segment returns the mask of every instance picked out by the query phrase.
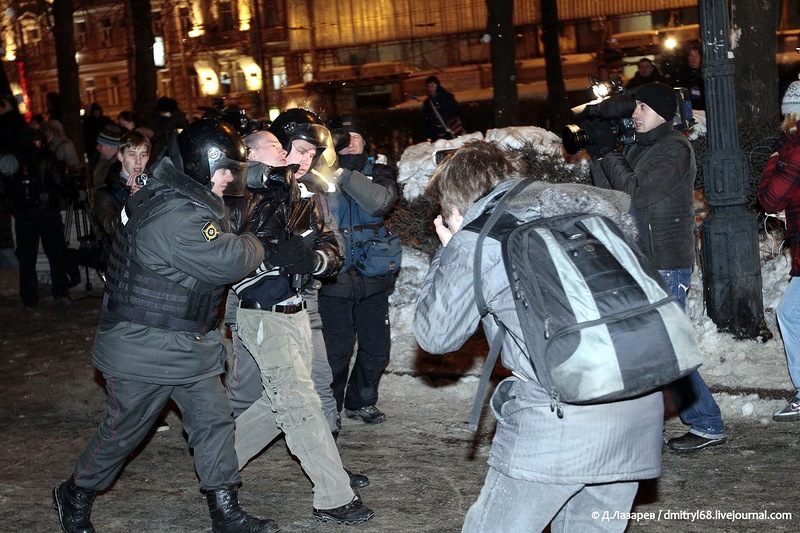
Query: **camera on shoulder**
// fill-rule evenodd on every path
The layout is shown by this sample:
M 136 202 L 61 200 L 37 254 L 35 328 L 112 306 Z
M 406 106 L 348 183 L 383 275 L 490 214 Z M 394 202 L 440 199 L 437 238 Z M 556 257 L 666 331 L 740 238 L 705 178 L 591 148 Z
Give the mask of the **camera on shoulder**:
M 593 84 L 592 89 L 597 99 L 572 108 L 573 115 L 582 123 L 587 120 L 603 121 L 616 138 L 618 145 L 626 146 L 635 143 L 636 139 L 635 125 L 632 115 L 636 107 L 635 93 L 625 88 L 618 77 L 606 82 L 600 82 L 590 75 L 590 80 Z M 562 130 L 562 142 L 566 152 L 572 155 L 596 142 L 586 130 L 577 124 L 568 124 Z M 686 131 L 694 122 L 690 101 L 686 97 L 686 88 L 674 88 L 676 103 L 676 113 L 674 119 L 674 127 L 680 131 Z
M 610 130 L 616 137 L 619 144 L 624 146 L 635 143 L 635 125 L 631 116 L 637 103 L 633 97 L 625 95 L 616 95 L 608 97 L 600 102 L 584 104 L 584 110 L 576 115 L 579 118 L 584 119 L 605 121 L 608 125 Z M 571 155 L 580 151 L 593 141 L 585 130 L 576 124 L 568 124 L 562 130 L 562 142 L 567 153 Z

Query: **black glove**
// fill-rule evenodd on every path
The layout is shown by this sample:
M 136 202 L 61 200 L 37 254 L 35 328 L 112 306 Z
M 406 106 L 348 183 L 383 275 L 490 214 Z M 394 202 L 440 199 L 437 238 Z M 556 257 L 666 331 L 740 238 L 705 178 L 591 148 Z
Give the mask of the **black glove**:
M 293 172 L 289 167 L 283 166 L 285 167 L 272 167 L 262 175 L 261 179 L 263 188 L 274 187 L 289 187 L 291 180 L 291 176 Z
M 587 120 L 582 121 L 581 126 L 588 138 L 586 149 L 592 159 L 600 159 L 608 153 L 616 150 L 617 139 L 611 128 L 610 122 L 603 120 Z
M 317 266 L 319 259 L 316 253 L 304 242 L 303 238 L 298 235 L 294 235 L 289 240 L 285 241 L 279 242 L 274 252 L 267 258 L 267 262 L 273 266 L 280 266 L 285 273 L 292 274 L 305 274 L 313 272 Z
M 350 135 L 349 131 L 342 130 L 338 129 L 335 129 L 330 132 L 334 148 L 337 153 L 343 150 L 349 146 L 350 142 Z

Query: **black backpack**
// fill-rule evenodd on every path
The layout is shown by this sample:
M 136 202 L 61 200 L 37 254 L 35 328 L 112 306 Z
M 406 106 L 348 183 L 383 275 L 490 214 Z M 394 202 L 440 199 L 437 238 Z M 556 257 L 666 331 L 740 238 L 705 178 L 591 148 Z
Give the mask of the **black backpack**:
M 482 317 L 492 312 L 482 294 L 480 278 L 483 240 L 488 236 L 502 242 L 502 255 L 524 338 L 524 347 L 539 381 L 552 397 L 552 409 L 562 418 L 561 402 L 572 404 L 594 404 L 627 399 L 645 394 L 688 374 L 700 366 L 702 358 L 691 323 L 673 295 L 667 290 L 659 273 L 611 219 L 592 213 L 572 214 L 521 221 L 504 210 L 510 200 L 533 180 L 522 181 L 504 195 L 494 208 L 464 228 L 479 233 L 474 261 L 474 285 L 476 302 Z M 476 430 L 490 374 L 503 343 L 506 327 L 495 315 L 499 328 L 486 362 L 469 426 Z

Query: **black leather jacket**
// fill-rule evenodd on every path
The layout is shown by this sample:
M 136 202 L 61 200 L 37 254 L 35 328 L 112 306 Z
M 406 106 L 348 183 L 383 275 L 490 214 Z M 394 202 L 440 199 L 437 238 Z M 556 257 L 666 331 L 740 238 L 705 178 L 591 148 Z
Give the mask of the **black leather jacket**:
M 260 274 L 264 281 L 258 282 L 284 286 L 288 275 L 264 274 L 270 270 L 269 258 L 275 251 L 279 243 L 289 240 L 295 230 L 290 226 L 302 208 L 310 207 L 310 228 L 313 232 L 313 249 L 321 259 L 319 268 L 311 274 L 316 278 L 325 278 L 336 274 L 342 266 L 342 259 L 336 234 L 327 224 L 322 207 L 312 198 L 302 198 L 297 182 L 292 173 L 287 172 L 285 184 L 274 183 L 264 188 L 249 188 L 244 199 L 227 199 L 231 212 L 232 231 L 238 234 L 247 231 L 254 233 L 265 248 L 265 264 Z M 277 302 L 261 302 L 262 298 L 270 300 L 279 298 L 278 291 L 262 286 L 258 291 L 254 283 L 253 288 L 239 294 L 240 298 L 256 297 L 262 305 L 270 305 Z M 310 281 L 311 276 L 306 276 L 303 285 Z M 241 292 L 239 286 L 235 286 L 236 292 Z M 253 293 L 261 294 L 261 299 Z

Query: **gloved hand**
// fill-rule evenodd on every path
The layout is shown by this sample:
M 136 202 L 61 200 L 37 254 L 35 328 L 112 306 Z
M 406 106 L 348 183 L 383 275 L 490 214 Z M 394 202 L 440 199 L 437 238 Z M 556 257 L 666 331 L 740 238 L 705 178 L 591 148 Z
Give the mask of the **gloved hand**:
M 342 130 L 338 129 L 333 129 L 335 130 L 331 130 L 331 135 L 332 141 L 334 148 L 337 153 L 347 148 L 350 144 L 350 135 L 349 131 Z
M 279 242 L 274 252 L 266 259 L 269 264 L 273 266 L 280 266 L 285 273 L 292 274 L 305 274 L 313 272 L 317 266 L 320 260 L 315 252 L 305 243 L 303 238 L 299 235 L 295 235 L 286 241 Z
M 592 120 L 588 119 L 581 122 L 581 127 L 585 132 L 589 140 L 587 144 L 586 149 L 592 159 L 600 159 L 608 153 L 616 149 L 617 141 L 616 137 L 612 131 L 610 123 L 604 120 Z
M 261 179 L 263 188 L 276 187 L 288 187 L 288 185 L 291 181 L 291 176 L 293 172 L 289 167 L 285 166 L 283 167 L 270 167 L 270 169 L 262 175 Z

